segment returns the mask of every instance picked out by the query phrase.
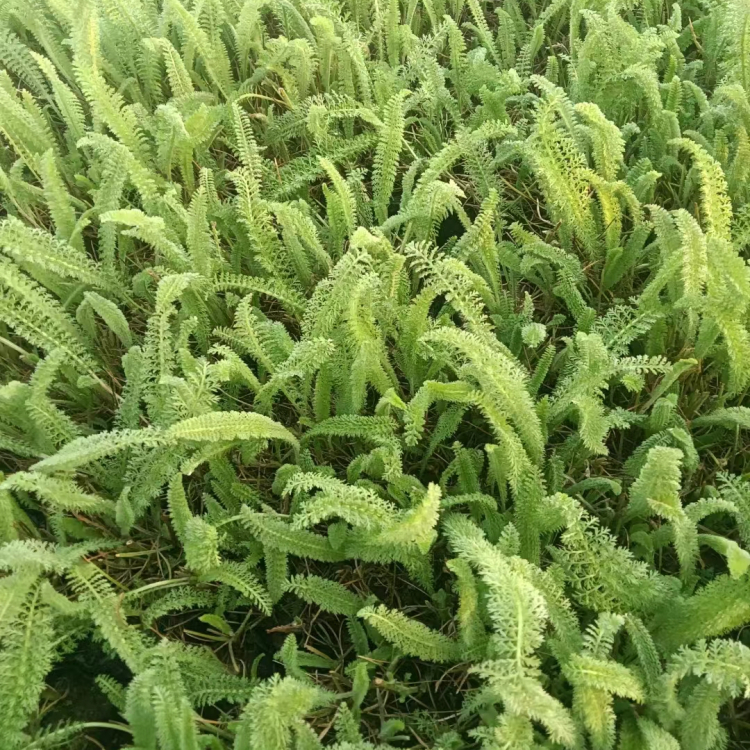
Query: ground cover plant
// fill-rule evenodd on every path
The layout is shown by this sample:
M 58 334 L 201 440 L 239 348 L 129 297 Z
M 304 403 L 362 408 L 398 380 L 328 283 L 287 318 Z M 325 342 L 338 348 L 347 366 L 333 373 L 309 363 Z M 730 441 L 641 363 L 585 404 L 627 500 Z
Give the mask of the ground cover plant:
M 0 746 L 5 750 L 60 747 L 153 750 L 365 750 L 372 747 L 447 750 L 705 750 L 748 747 L 750 739 L 750 401 L 750 99 L 750 5 L 744 0 L 544 0 L 0 0 Z

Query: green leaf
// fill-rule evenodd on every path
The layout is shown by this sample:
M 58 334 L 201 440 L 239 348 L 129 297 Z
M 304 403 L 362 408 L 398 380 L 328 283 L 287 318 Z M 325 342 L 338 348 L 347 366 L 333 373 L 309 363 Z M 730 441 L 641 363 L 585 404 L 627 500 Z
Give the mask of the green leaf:
M 218 631 L 226 635 L 232 635 L 233 632 L 231 628 L 224 618 L 210 613 L 201 615 L 198 619 Z
M 297 439 L 285 428 L 277 422 L 263 415 L 249 412 L 219 412 L 216 413 L 189 418 L 175 424 L 165 432 L 165 439 L 170 440 L 186 440 L 198 442 L 214 442 L 238 440 L 276 439 L 288 442 L 296 448 L 298 444 Z
M 427 661 L 448 662 L 457 660 L 459 655 L 458 645 L 453 640 L 396 610 L 389 609 L 382 604 L 377 607 L 366 607 L 360 610 L 358 616 L 364 619 L 371 625 L 387 640 L 407 655 L 414 656 Z

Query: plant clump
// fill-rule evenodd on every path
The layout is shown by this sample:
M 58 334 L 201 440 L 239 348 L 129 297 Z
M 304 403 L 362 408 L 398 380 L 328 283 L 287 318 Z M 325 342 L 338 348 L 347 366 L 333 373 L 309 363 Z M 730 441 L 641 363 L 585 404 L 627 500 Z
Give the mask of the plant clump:
M 119 748 L 134 750 L 730 750 L 750 738 L 750 267 L 750 5 L 742 0 L 668 3 L 645 0 L 0 0 L 0 744 L 4 750 Z

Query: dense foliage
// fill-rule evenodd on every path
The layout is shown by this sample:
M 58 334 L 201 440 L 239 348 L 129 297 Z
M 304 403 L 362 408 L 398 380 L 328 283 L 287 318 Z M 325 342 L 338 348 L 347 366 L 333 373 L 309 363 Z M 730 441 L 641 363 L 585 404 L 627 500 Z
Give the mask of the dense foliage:
M 4 750 L 60 747 L 153 750 L 362 750 L 378 747 L 448 750 L 716 750 L 743 746 L 750 733 L 750 585 L 750 267 L 750 4 L 745 0 L 542 0 L 0 0 L 0 744 Z

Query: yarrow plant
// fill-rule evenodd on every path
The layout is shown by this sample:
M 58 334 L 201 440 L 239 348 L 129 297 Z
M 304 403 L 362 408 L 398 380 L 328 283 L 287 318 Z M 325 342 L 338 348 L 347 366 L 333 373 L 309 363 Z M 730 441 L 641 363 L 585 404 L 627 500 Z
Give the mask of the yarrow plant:
M 127 748 L 131 750 L 417 750 L 720 750 L 744 747 L 750 734 L 750 327 L 750 5 L 743 0 L 670 3 L 633 0 L 0 0 L 0 744 L 4 750 Z

